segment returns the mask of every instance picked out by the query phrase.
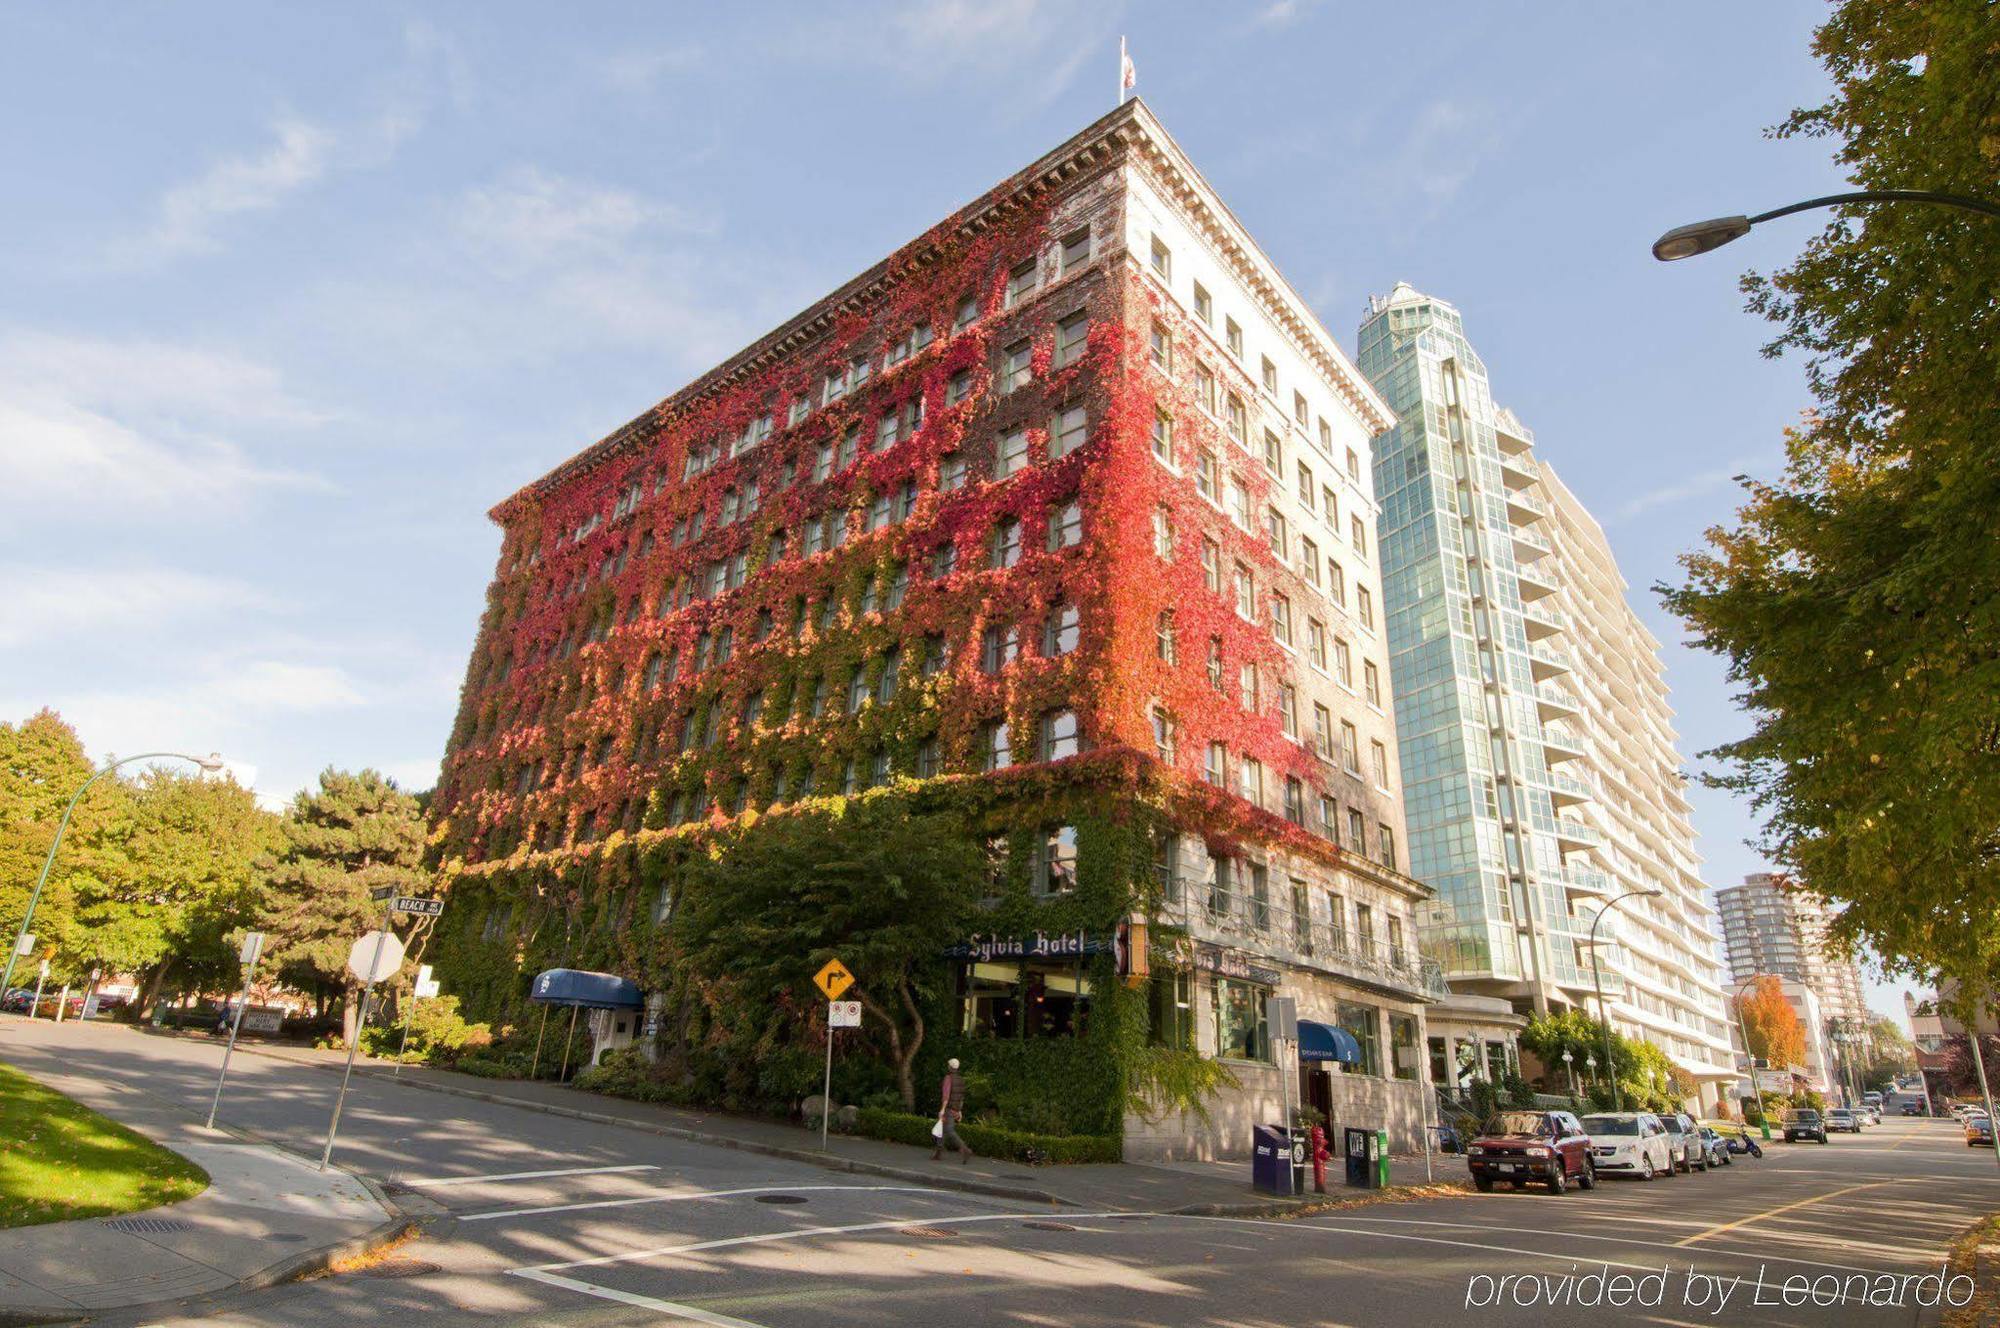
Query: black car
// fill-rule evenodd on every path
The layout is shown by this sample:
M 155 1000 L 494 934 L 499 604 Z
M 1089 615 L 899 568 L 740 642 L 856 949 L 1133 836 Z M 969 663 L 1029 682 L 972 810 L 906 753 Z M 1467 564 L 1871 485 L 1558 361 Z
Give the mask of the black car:
M 1782 1122 L 1784 1136 L 1787 1143 L 1810 1140 L 1825 1145 L 1828 1141 L 1826 1122 L 1818 1111 L 1807 1108 L 1795 1108 L 1785 1112 Z

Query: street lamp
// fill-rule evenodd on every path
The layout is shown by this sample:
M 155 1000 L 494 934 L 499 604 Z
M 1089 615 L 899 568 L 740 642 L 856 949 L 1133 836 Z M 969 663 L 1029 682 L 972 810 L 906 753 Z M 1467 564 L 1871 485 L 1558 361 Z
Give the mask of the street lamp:
M 1747 1033 L 1747 1025 L 1743 1018 L 1741 1002 L 1743 987 L 1758 980 L 1758 974 L 1737 983 L 1731 1002 L 1732 1011 L 1735 1015 L 1739 1034 L 1743 1040 L 1745 1061 L 1751 1087 L 1751 1095 L 1757 1100 L 1761 1115 L 1762 1109 L 1761 1091 L 1756 1076 L 1756 1061 Z
M 1735 215 L 1682 225 L 1665 232 L 1651 247 L 1656 260 L 1670 262 L 1709 252 L 1744 236 L 1757 224 L 1806 210 L 1852 203 L 1913 202 L 1947 207 L 2000 218 L 2000 204 L 1958 195 L 1921 190 L 1869 190 L 1819 197 L 1752 216 Z
M 1588 944 L 1591 950 L 1593 980 L 1597 998 L 1607 1073 L 1611 1079 L 1614 1093 L 1614 1109 L 1622 1111 L 1622 1089 L 1616 1076 L 1615 1059 L 1612 1054 L 1607 1008 L 1601 978 L 1597 933 L 1603 918 L 1625 900 L 1634 897 L 1657 897 L 1666 893 L 1661 888 L 1628 891 L 1614 898 L 1598 910 L 1592 921 Z
M 1566 1047 L 1563 1052 L 1561 1058 L 1565 1065 L 1566 1071 L 1570 1084 L 1572 1097 L 1577 1096 L 1577 1085 L 1573 1067 L 1573 1052 Z
M 146 760 L 175 759 L 193 763 L 206 773 L 213 774 L 222 770 L 225 764 L 219 754 L 213 753 L 204 758 L 175 752 L 147 752 L 113 761 L 97 771 L 77 790 L 66 806 L 50 848 L 34 885 L 23 921 L 7 959 L 4 976 L 0 976 L 0 994 L 10 989 L 12 973 L 30 934 L 29 930 L 39 898 L 52 867 L 64 833 L 76 806 L 87 791 L 99 779 L 125 764 Z

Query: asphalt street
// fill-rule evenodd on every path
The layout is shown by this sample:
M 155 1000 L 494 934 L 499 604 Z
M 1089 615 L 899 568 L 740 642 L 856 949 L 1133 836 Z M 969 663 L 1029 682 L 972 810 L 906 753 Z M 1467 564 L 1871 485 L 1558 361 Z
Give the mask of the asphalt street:
M 367 1323 L 597 1325 L 692 1323 L 797 1328 L 813 1325 L 1477 1325 L 1660 1324 L 1907 1325 L 1937 1322 L 1938 1312 L 1918 1305 L 1950 1239 L 1977 1217 L 2000 1208 L 2000 1172 L 1990 1151 L 1968 1149 L 1950 1122 L 1895 1120 L 1824 1146 L 1771 1144 L 1764 1158 L 1666 1181 L 1609 1180 L 1592 1193 L 1507 1192 L 1376 1206 L 1296 1220 L 1198 1218 L 1036 1206 L 882 1180 L 357 1077 L 348 1099 L 336 1161 L 390 1187 L 399 1200 L 440 1219 L 385 1266 L 189 1306 L 177 1316 L 107 1317 L 105 1324 L 295 1326 Z M 109 1029 L 23 1031 L 9 1019 L 0 1055 L 30 1072 L 57 1066 L 205 1111 L 219 1048 Z M 316 1158 L 338 1078 L 326 1071 L 256 1056 L 236 1057 L 222 1119 Z

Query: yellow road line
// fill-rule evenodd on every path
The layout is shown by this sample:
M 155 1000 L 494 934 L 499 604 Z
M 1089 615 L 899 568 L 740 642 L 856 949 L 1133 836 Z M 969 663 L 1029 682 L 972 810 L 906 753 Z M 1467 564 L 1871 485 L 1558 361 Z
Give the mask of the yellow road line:
M 1683 1247 L 1716 1235 L 1765 1220 L 1787 1212 L 1822 1202 L 1842 1195 L 1897 1182 L 1893 1180 L 1885 1180 L 1846 1187 L 1787 1204 L 1725 1224 L 1718 1226 L 1676 1242 L 1676 1247 Z

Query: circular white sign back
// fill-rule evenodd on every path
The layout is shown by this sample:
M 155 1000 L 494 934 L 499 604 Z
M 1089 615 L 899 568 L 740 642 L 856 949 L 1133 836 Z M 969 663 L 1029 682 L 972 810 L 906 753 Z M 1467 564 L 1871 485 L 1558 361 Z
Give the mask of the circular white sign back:
M 382 981 L 399 971 L 404 959 L 404 946 L 402 941 L 392 933 L 371 930 L 353 943 L 347 961 L 348 970 L 364 984 Z

